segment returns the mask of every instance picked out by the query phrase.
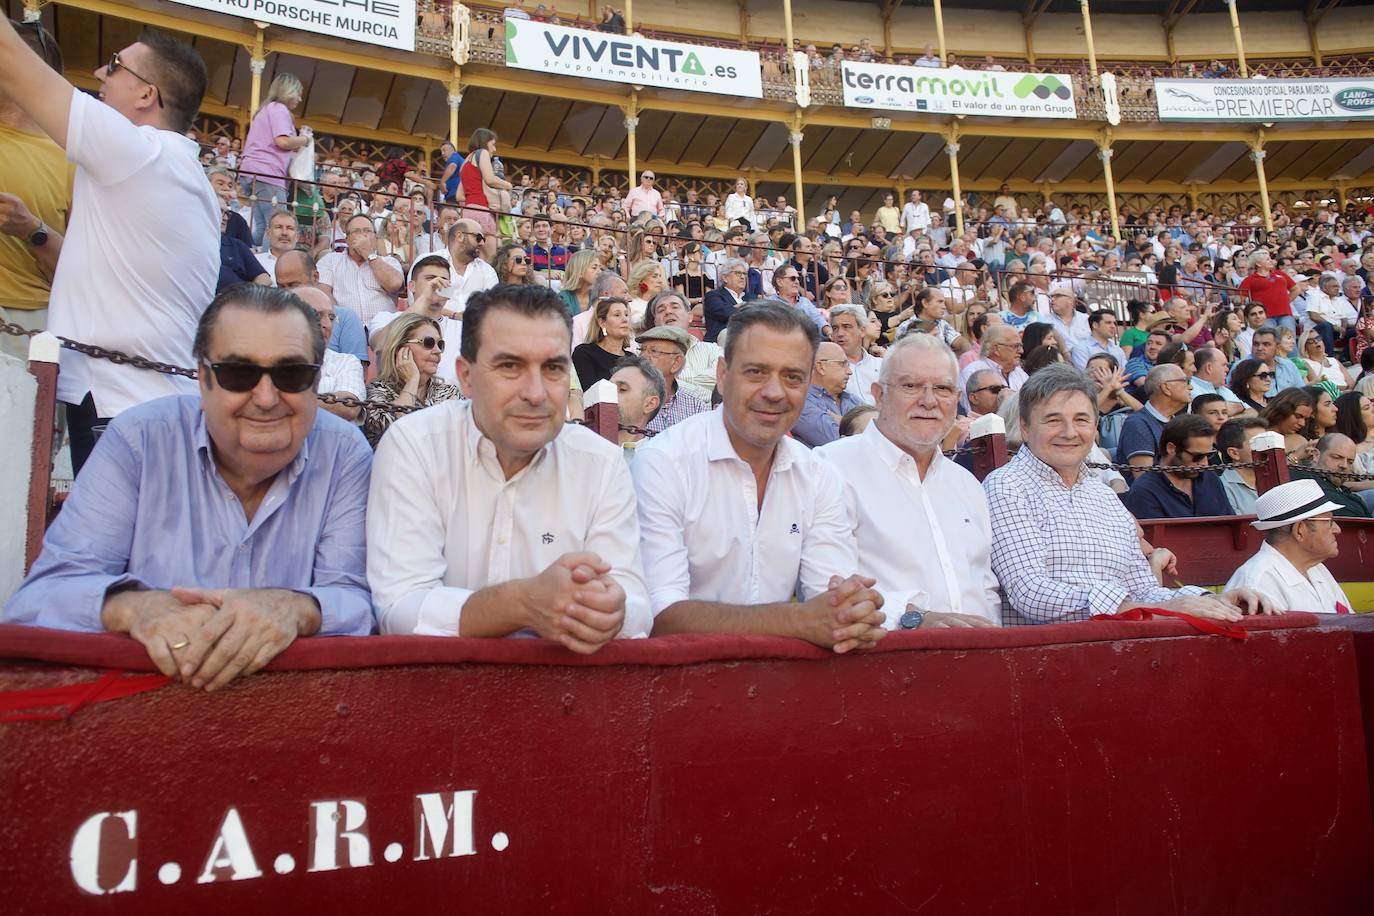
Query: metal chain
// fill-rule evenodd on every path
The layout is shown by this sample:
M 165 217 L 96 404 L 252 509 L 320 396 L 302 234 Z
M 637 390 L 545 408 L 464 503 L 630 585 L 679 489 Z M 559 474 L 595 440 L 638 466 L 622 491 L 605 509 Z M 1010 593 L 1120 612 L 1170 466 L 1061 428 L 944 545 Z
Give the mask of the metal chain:
M 618 424 L 618 430 L 622 432 L 626 432 L 631 434 L 643 436 L 647 438 L 657 435 L 656 432 L 643 427 L 626 424 Z
M 350 395 L 341 395 L 333 393 L 317 393 L 317 398 L 320 402 L 348 407 L 371 408 L 402 415 L 422 409 L 426 405 L 419 405 L 405 406 L 377 400 L 361 400 Z
M 1210 465 L 1173 466 L 1169 465 L 1153 465 L 1143 466 L 1124 463 L 1110 463 L 1086 462 L 1087 467 L 1098 470 L 1115 470 L 1119 472 L 1129 472 L 1136 473 L 1148 471 L 1157 471 L 1179 473 L 1193 473 L 1199 471 L 1220 471 L 1259 468 L 1267 463 L 1263 461 L 1256 460 L 1248 462 L 1235 462 Z

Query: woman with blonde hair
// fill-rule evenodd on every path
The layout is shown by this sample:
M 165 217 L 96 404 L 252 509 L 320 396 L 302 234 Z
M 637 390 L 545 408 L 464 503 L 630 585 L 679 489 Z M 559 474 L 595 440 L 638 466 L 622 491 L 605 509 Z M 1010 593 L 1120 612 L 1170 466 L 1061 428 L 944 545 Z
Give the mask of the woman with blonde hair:
M 559 295 L 571 315 L 576 315 L 586 310 L 589 305 L 588 297 L 592 283 L 601 269 L 600 258 L 597 252 L 591 249 L 584 249 L 572 253 L 566 265 Z
M 239 182 L 240 196 L 252 202 L 252 235 L 254 248 L 263 246 L 263 237 L 274 208 L 291 206 L 287 183 L 290 163 L 295 153 L 312 142 L 311 130 L 307 127 L 298 134 L 291 111 L 299 105 L 303 96 L 303 86 L 299 78 L 288 72 L 280 72 L 271 82 L 264 104 L 253 117 L 239 162 L 240 173 Z
M 645 258 L 631 266 L 627 284 L 631 298 L 629 305 L 632 320 L 637 327 L 641 323 L 650 298 L 668 287 L 665 271 L 657 260 Z
M 572 349 L 572 361 L 583 392 L 599 381 L 610 378 L 615 362 L 627 354 L 632 335 L 629 304 L 622 296 L 603 296 L 596 301 L 585 342 Z
M 366 389 L 367 400 L 403 407 L 426 407 L 462 396 L 458 387 L 435 377 L 446 345 L 440 327 L 430 318 L 417 312 L 404 312 L 386 326 L 380 349 L 380 368 L 378 376 Z M 370 444 L 375 448 L 390 425 L 399 415 L 380 406 L 369 405 L 363 408 L 362 429 Z

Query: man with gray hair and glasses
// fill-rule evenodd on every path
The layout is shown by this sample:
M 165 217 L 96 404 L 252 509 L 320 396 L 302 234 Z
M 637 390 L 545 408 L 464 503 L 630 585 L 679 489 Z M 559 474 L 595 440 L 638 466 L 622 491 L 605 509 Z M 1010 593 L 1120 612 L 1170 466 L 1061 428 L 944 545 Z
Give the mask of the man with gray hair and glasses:
M 1096 614 L 1112 614 L 1137 608 L 1159 607 L 1196 616 L 1236 621 L 1243 612 L 1264 613 L 1269 604 L 1251 589 L 1235 589 L 1214 597 L 1201 587 L 1162 588 L 1141 549 L 1135 521 L 1110 488 L 1086 472 L 1085 463 L 1097 433 L 1096 389 L 1084 374 L 1068 364 L 1056 364 L 1034 373 L 1019 391 L 1019 424 L 1023 446 L 1007 464 L 990 474 L 984 483 L 990 512 L 992 535 L 991 564 L 1010 604 L 1012 623 L 1046 623 L 1082 620 Z

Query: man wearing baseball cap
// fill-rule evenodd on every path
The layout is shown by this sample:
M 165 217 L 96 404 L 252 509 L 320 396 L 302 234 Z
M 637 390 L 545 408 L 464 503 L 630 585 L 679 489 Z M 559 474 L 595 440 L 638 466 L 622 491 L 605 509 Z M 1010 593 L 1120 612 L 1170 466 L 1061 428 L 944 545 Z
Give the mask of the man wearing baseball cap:
M 1255 503 L 1256 520 L 1251 525 L 1265 534 L 1265 541 L 1254 555 L 1234 573 L 1226 586 L 1227 590 L 1244 587 L 1254 588 L 1272 601 L 1277 612 L 1302 611 L 1320 613 L 1351 613 L 1350 601 L 1323 562 L 1338 555 L 1339 526 L 1331 513 L 1340 506 L 1327 499 L 1321 487 L 1314 480 L 1294 480 L 1266 491 Z

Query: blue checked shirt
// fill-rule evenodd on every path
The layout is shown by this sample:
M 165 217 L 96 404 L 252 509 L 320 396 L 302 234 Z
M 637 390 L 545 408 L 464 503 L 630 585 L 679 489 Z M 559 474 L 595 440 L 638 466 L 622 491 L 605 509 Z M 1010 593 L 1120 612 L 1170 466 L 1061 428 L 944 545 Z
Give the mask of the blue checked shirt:
M 1123 602 L 1158 604 L 1182 595 L 1204 595 L 1206 591 L 1193 585 L 1174 590 L 1159 586 L 1140 548 L 1135 522 L 1112 490 L 1082 470 L 1074 487 L 1065 487 L 1058 473 L 1033 455 L 1024 445 L 1006 465 L 989 475 L 984 484 L 990 508 L 992 535 L 991 566 L 1015 613 L 1031 623 L 1048 623 L 1087 619 L 1089 615 L 1115 613 Z

